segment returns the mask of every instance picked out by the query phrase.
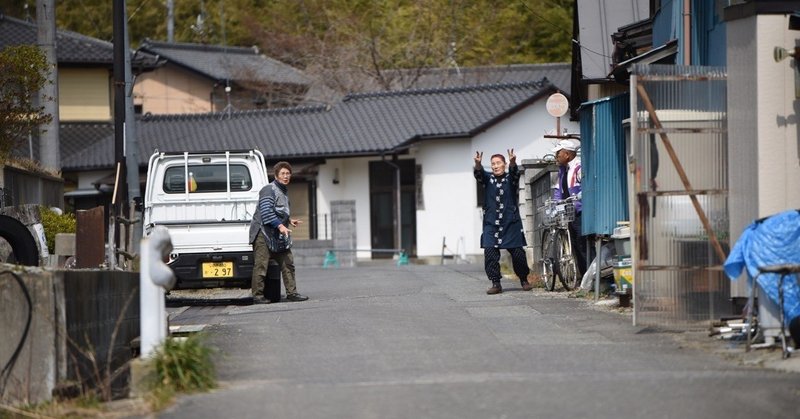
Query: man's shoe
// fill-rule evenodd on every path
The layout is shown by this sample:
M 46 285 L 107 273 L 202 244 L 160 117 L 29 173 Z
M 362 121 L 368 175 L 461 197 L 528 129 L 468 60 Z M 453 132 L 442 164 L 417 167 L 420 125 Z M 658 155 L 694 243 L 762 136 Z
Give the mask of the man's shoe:
M 527 281 L 521 283 L 522 289 L 522 290 L 527 291 L 529 291 L 533 289 L 533 286 Z
M 272 303 L 272 301 L 262 296 L 254 296 L 253 299 L 253 304 L 268 304 Z
M 494 285 L 486 291 L 487 294 L 492 295 L 502 293 L 502 287 L 498 284 L 496 285 Z
M 298 293 L 294 293 L 292 294 L 288 294 L 286 298 L 290 301 L 295 301 L 295 302 L 308 300 L 308 297 L 300 294 Z

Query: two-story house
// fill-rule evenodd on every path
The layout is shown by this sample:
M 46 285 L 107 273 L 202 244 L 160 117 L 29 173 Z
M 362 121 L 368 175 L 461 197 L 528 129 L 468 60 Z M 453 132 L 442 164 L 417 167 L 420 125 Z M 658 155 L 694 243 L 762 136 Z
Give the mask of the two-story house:
M 255 46 L 251 48 L 183 43 L 170 43 L 147 40 L 140 45 L 139 50 L 156 56 L 165 61 L 164 65 L 137 78 L 134 88 L 134 105 L 138 114 L 174 114 L 220 112 L 224 110 L 246 110 L 294 106 L 303 102 L 311 81 L 300 70 L 261 54 Z

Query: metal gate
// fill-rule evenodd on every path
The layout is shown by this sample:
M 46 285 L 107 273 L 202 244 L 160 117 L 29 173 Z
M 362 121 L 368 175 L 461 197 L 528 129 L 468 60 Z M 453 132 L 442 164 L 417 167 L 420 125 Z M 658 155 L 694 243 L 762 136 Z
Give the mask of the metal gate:
M 692 66 L 635 65 L 631 76 L 631 124 L 629 200 L 634 218 L 633 256 L 634 282 L 634 324 L 699 328 L 708 326 L 710 321 L 731 314 L 730 283 L 723 273 L 722 266 L 729 250 L 727 139 L 726 104 L 726 72 L 724 68 Z

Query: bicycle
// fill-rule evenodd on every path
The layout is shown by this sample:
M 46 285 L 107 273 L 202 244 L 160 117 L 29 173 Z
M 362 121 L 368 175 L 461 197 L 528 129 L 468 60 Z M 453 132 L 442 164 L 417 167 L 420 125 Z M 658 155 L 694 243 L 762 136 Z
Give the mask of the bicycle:
M 575 209 L 574 202 L 578 197 L 571 196 L 564 200 L 547 199 L 540 209 L 542 216 L 542 223 L 546 228 L 542 234 L 542 242 L 541 267 L 542 279 L 547 290 L 552 292 L 555 288 L 556 275 L 566 291 L 579 287 L 581 279 L 579 275 L 576 258 L 573 252 L 573 247 L 568 228 L 568 224 L 575 219 Z

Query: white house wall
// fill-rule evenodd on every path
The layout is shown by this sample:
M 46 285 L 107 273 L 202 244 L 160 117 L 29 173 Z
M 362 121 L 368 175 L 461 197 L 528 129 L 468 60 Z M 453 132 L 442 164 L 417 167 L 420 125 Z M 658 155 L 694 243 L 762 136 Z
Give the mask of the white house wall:
M 788 30 L 788 17 L 783 15 L 758 15 L 728 22 L 727 38 L 729 173 L 729 195 L 731 246 L 737 241 L 745 227 L 754 220 L 791 208 L 800 208 L 800 152 L 798 148 L 798 116 L 800 112 L 800 99 L 795 98 L 794 72 L 797 65 L 792 57 L 778 63 L 773 60 L 773 47 L 780 46 L 791 50 L 796 44 L 800 31 Z M 737 281 L 732 296 L 746 296 L 745 281 Z
M 795 73 L 797 65 L 796 59 L 788 59 L 776 64 L 773 58 L 773 48 L 778 45 L 793 50 L 800 35 L 800 31 L 788 30 L 788 16 L 780 15 L 758 15 L 757 20 L 757 77 L 758 142 L 758 164 L 759 216 L 763 217 L 792 208 L 800 208 L 800 154 L 798 154 L 798 117 L 800 113 L 800 106 L 795 94 Z
M 330 216 L 330 202 L 340 200 L 354 200 L 356 207 L 356 223 L 357 249 L 371 249 L 370 205 L 369 186 L 369 161 L 381 159 L 360 157 L 359 158 L 329 159 L 319 167 L 317 190 L 317 209 L 319 222 L 318 235 L 321 239 L 325 231 L 325 215 Z M 370 258 L 370 252 L 360 252 L 356 254 L 358 258 Z M 333 182 L 335 173 L 338 169 L 338 181 L 336 185 Z M 327 229 L 330 233 L 330 222 L 328 217 Z
M 421 143 L 416 154 L 416 163 L 422 166 L 424 209 L 417 211 L 416 228 L 418 257 L 440 256 L 442 251 L 442 240 L 445 239 L 448 249 L 454 253 L 474 253 L 479 244 L 480 227 L 478 222 L 480 215 L 477 207 L 476 188 L 471 169 L 474 155 L 470 140 L 459 139 L 433 140 Z

